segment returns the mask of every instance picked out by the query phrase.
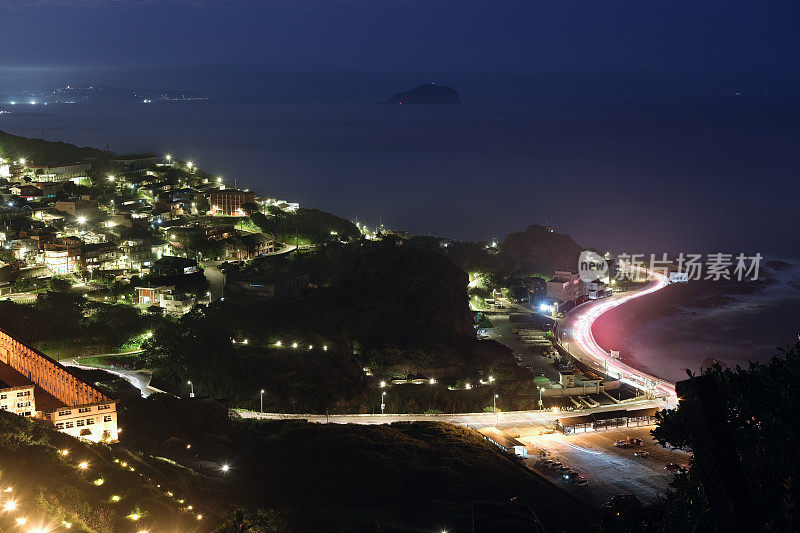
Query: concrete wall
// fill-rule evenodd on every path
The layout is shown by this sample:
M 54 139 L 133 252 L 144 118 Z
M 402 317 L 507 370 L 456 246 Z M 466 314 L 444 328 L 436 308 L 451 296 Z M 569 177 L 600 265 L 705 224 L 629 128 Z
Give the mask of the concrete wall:
M 603 385 L 595 386 L 591 386 L 587 385 L 586 387 L 580 386 L 557 388 L 545 388 L 542 392 L 542 397 L 554 397 L 575 395 L 594 394 L 598 394 L 606 389 Z

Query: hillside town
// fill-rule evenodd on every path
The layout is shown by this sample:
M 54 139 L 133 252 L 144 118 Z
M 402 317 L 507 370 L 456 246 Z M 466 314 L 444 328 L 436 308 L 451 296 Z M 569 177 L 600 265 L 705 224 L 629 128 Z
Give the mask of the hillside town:
M 0 247 L 0 296 L 36 291 L 47 280 L 55 277 L 86 287 L 87 294 L 113 283 L 129 283 L 132 279 L 142 286 L 131 287 L 130 303 L 179 313 L 186 312 L 193 301 L 211 298 L 211 291 L 176 292 L 174 285 L 156 286 L 141 280 L 178 280 L 188 278 L 202 270 L 201 264 L 212 262 L 217 265 L 222 261 L 241 262 L 259 256 L 294 250 L 297 245 L 284 245 L 252 223 L 249 216 L 257 212 L 269 217 L 298 212 L 299 204 L 230 187 L 220 178 L 203 173 L 192 161 L 181 161 L 169 155 L 159 157 L 149 154 L 85 158 L 81 160 L 55 164 L 23 158 L 13 159 L 0 152 Z

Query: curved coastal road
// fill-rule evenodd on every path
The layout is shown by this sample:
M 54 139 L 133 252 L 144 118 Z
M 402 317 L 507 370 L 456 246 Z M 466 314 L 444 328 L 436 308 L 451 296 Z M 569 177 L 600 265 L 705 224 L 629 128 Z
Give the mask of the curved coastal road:
M 559 337 L 561 345 L 572 356 L 591 367 L 612 377 L 617 377 L 622 381 L 662 400 L 668 405 L 674 406 L 676 401 L 675 386 L 671 383 L 636 369 L 610 356 L 595 340 L 592 330 L 593 323 L 604 313 L 633 299 L 643 297 L 661 289 L 668 285 L 667 277 L 663 273 L 646 271 L 650 280 L 645 288 L 634 292 L 629 291 L 616 294 L 604 299 L 586 303 L 570 311 L 559 324 Z

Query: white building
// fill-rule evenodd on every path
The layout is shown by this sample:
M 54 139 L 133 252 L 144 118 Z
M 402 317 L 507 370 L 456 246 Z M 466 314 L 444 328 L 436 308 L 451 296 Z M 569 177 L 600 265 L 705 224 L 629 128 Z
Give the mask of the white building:
M 584 294 L 584 290 L 583 283 L 579 275 L 566 271 L 555 271 L 553 277 L 546 285 L 546 292 L 547 298 L 560 303 L 563 303 L 576 300 Z
M 96 442 L 110 440 L 115 442 L 118 438 L 116 402 L 68 407 L 62 407 L 56 410 L 44 413 L 44 418 L 51 421 L 57 429 L 72 436 Z
M 35 415 L 36 411 L 34 393 L 34 387 L 32 384 L 13 387 L 9 387 L 4 382 L 0 382 L 0 410 L 7 411 L 20 416 L 30 417 Z

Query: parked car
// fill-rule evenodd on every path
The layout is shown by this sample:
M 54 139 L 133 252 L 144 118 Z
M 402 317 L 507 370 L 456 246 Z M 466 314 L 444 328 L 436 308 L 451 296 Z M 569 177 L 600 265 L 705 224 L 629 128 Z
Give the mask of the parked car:
M 588 479 L 585 478 L 581 476 L 578 476 L 574 481 L 575 484 L 579 486 L 583 486 L 587 484 L 588 484 Z
M 625 448 L 641 446 L 644 442 L 640 439 L 636 438 L 626 437 L 626 439 L 617 441 L 614 444 L 615 446 Z
M 682 470 L 682 466 L 675 463 L 670 463 L 666 465 L 665 465 L 664 469 L 674 473 L 679 472 Z
M 634 456 L 639 457 L 648 457 L 650 453 L 647 451 L 642 450 L 634 452 Z
M 578 473 L 574 471 L 569 471 L 563 474 L 564 479 L 568 481 L 573 482 L 579 477 Z

